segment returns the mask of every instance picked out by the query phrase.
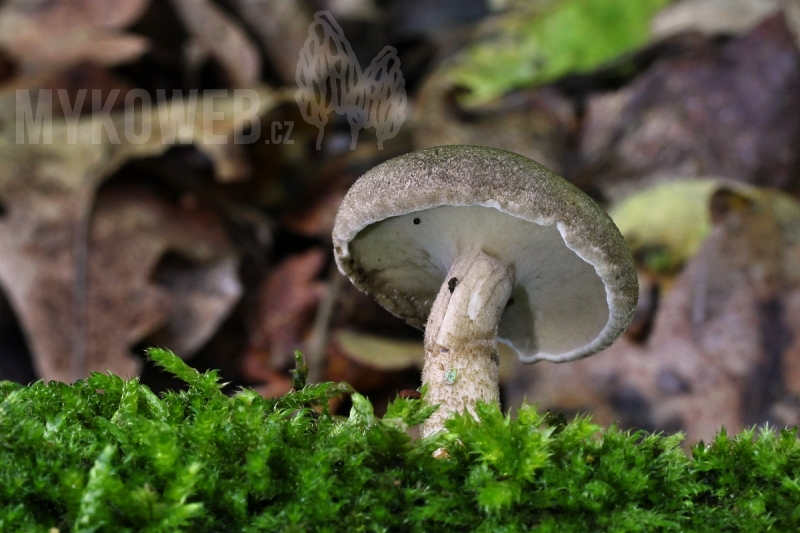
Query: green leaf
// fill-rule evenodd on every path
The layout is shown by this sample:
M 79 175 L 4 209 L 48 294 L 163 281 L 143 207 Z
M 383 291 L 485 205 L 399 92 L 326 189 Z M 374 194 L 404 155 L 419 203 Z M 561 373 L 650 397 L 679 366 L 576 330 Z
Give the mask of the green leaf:
M 481 105 L 513 89 L 549 82 L 571 73 L 588 72 L 647 43 L 650 33 L 650 21 L 659 10 L 668 4 L 670 0 L 554 0 L 534 4 L 534 8 L 522 12 L 513 9 L 502 18 L 492 39 L 472 46 L 448 74 L 454 83 L 470 90 L 463 100 L 464 105 Z

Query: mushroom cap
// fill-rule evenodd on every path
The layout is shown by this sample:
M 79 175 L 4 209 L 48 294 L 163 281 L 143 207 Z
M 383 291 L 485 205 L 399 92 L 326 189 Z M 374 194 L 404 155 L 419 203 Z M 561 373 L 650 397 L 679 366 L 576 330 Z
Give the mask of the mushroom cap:
M 534 161 L 509 151 L 475 146 L 442 146 L 413 152 L 384 162 L 367 172 L 350 188 L 338 211 L 333 232 L 334 254 L 339 269 L 360 289 L 374 296 L 382 306 L 414 327 L 422 329 L 439 290 L 457 256 L 486 252 L 512 268 L 515 274 L 511 300 L 501 316 L 497 338 L 513 347 L 524 364 L 543 360 L 563 362 L 587 357 L 611 345 L 631 322 L 638 297 L 638 285 L 635 267 L 628 247 L 610 217 L 583 192 Z

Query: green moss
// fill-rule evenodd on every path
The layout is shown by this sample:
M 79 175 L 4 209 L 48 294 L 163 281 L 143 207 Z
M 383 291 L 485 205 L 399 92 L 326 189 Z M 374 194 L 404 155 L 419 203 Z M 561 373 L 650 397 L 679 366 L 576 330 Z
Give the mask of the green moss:
M 264 399 L 248 389 L 230 398 L 223 395 L 215 372 L 197 373 L 167 351 L 151 350 L 154 362 L 188 383 L 188 390 L 157 396 L 136 381 L 98 373 L 73 385 L 37 383 L 27 387 L 0 383 L 0 532 L 67 530 L 83 532 L 360 531 L 492 531 L 790 531 L 800 519 L 800 447 L 795 431 L 747 431 L 733 438 L 721 433 L 711 444 L 694 446 L 691 458 L 680 449 L 681 437 L 624 432 L 612 427 L 603 431 L 584 417 L 569 423 L 524 405 L 512 420 L 490 405 L 479 405 L 480 423 L 463 415 L 448 422 L 449 433 L 414 441 L 406 432 L 431 413 L 419 400 L 398 399 L 380 420 L 365 397 L 353 393 L 353 407 L 348 418 L 333 417 L 327 409 L 329 398 L 350 392 L 349 387 L 330 383 L 305 387 L 280 399 Z

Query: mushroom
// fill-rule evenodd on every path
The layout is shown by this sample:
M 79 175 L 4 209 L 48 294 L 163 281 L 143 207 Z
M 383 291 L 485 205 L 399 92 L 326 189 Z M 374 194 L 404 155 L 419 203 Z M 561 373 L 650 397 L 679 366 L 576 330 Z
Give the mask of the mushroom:
M 422 427 L 423 437 L 441 431 L 450 414 L 467 410 L 475 417 L 475 402 L 499 403 L 497 339 L 512 346 L 523 363 L 571 361 L 589 356 L 611 345 L 629 324 L 636 307 L 638 288 L 635 266 L 625 241 L 608 215 L 580 190 L 532 160 L 503 150 L 472 146 L 442 146 L 405 154 L 377 166 L 358 179 L 346 195 L 337 214 L 332 238 L 337 266 L 360 289 L 374 296 L 381 305 L 414 327 L 425 330 L 425 360 L 421 379 L 427 387 L 426 401 L 440 407 Z

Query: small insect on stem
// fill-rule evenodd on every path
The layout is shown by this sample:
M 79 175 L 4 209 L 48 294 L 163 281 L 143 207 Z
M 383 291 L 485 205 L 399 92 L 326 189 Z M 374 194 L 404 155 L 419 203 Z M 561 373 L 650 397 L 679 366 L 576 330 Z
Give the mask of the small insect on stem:
M 458 285 L 459 281 L 455 276 L 448 281 L 448 288 L 451 295 L 454 291 L 456 286 Z
M 457 370 L 455 369 L 451 369 L 446 372 L 445 377 L 445 381 L 450 385 L 454 384 L 457 378 Z

